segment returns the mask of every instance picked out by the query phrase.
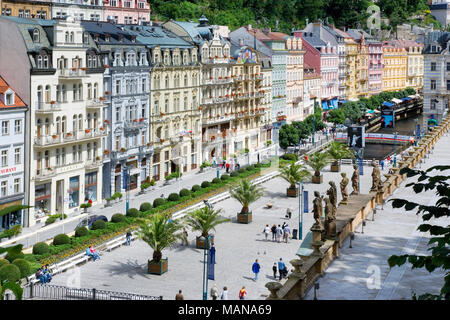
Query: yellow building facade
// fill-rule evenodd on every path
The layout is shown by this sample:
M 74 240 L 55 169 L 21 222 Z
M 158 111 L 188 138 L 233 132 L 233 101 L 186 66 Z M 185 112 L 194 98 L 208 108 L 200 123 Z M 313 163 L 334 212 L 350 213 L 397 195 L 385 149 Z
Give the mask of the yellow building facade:
M 408 57 L 406 49 L 403 47 L 401 47 L 397 44 L 389 42 L 383 42 L 383 59 L 384 63 L 383 74 L 383 85 L 382 92 L 391 91 L 402 90 L 406 88 Z
M 350 38 L 345 38 L 346 54 L 347 55 L 346 60 L 346 70 L 347 68 L 346 77 L 346 100 L 357 100 L 358 96 L 356 88 L 356 73 L 358 53 L 358 44 L 354 40 Z
M 363 36 L 360 41 L 357 45 L 356 68 L 356 95 L 358 98 L 365 97 L 369 97 L 369 87 L 368 83 L 369 71 L 369 63 L 368 49 Z
M 51 11 L 50 7 L 51 3 L 50 1 L 43 1 L 35 0 L 31 1 L 21 0 L 0 0 L 1 11 L 1 15 L 6 16 L 12 16 L 25 18 L 47 19 L 51 18 Z

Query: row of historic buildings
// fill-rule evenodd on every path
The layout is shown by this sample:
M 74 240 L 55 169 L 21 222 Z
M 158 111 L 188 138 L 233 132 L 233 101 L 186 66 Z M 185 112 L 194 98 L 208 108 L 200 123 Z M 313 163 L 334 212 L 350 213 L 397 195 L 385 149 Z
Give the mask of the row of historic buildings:
M 25 18 L 47 19 L 58 18 L 64 19 L 70 16 L 77 20 L 110 21 L 122 24 L 136 24 L 150 21 L 150 4 L 145 0 L 0 0 L 1 15 Z
M 321 105 L 323 109 L 336 108 L 339 101 L 367 97 L 382 91 L 403 89 L 409 86 L 420 88 L 423 74 L 421 46 L 411 42 L 379 43 L 361 30 L 344 31 L 318 23 L 310 24 L 303 30 L 293 31 L 291 35 L 245 26 L 231 32 L 225 26 L 211 26 L 203 15 L 197 22 L 125 23 L 112 19 L 108 21 L 94 21 L 73 14 L 57 19 L 37 19 L 7 16 L 0 18 L 0 42 L 7 45 L 0 45 L 0 74 L 6 82 L 0 94 L 13 89 L 19 108 L 6 108 L 17 113 L 17 119 L 7 114 L 4 133 L 20 127 L 17 121 L 22 117 L 22 129 L 17 129 L 17 139 L 21 139 L 22 146 L 5 134 L 5 156 L 21 162 L 6 161 L 0 186 L 6 183 L 11 192 L 0 198 L 0 204 L 23 202 L 32 206 L 27 215 L 16 213 L 3 218 L 5 229 L 13 221 L 28 226 L 49 214 L 76 212 L 81 204 L 90 200 L 95 204 L 125 189 L 124 178 L 126 174 L 131 189 L 137 188 L 146 180 L 163 181 L 166 176 L 179 170 L 184 173 L 198 169 L 203 161 L 230 159 L 243 152 L 258 152 L 277 140 L 277 129 L 287 122 L 302 120 L 313 113 L 315 105 Z M 389 57 L 390 52 L 403 52 L 404 60 Z M 23 187 L 16 190 L 19 177 Z

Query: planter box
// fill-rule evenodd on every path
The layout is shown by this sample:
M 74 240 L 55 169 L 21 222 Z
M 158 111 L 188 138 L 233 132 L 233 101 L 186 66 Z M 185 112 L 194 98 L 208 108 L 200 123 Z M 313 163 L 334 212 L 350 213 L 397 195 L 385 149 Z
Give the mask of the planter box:
M 341 165 L 337 164 L 338 165 L 333 165 L 332 163 L 331 168 L 331 170 L 329 171 L 334 172 L 340 172 L 341 168 Z
M 323 175 L 317 176 L 313 175 L 312 178 L 312 183 L 319 184 L 323 182 Z
M 199 236 L 197 237 L 196 238 L 196 248 L 200 249 L 204 249 L 205 247 L 206 238 L 202 237 L 203 236 Z M 214 235 L 210 235 L 210 239 L 208 245 L 207 244 L 207 249 L 210 249 L 210 245 L 213 244 L 214 244 Z
M 148 273 L 150 274 L 154 274 L 161 275 L 166 272 L 168 271 L 168 260 L 167 258 L 165 259 L 161 259 L 160 262 L 156 263 L 152 261 L 148 260 Z
M 237 222 L 240 223 L 247 224 L 251 222 L 252 222 L 252 213 L 244 214 L 237 213 Z
M 299 189 L 297 188 L 287 188 L 287 196 L 290 197 L 298 197 L 299 193 Z

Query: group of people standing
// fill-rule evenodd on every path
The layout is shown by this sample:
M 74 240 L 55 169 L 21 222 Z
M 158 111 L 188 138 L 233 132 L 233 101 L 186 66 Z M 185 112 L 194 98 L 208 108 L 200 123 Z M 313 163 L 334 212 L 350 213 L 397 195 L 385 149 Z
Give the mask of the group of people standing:
M 266 241 L 269 241 L 269 236 L 271 232 L 272 235 L 272 241 L 276 241 L 280 243 L 282 239 L 287 243 L 289 238 L 291 234 L 291 232 L 290 228 L 286 222 L 284 222 L 282 226 L 274 224 L 270 228 L 268 224 L 267 223 L 263 231 L 264 236 Z
M 225 160 L 222 161 L 222 163 L 217 163 L 216 158 L 217 157 L 213 157 L 213 167 L 214 169 L 217 165 L 218 166 L 222 169 L 226 169 L 226 173 L 229 173 L 233 168 L 233 164 Z M 236 171 L 240 169 L 240 165 L 237 161 L 237 159 L 234 159 L 234 164 L 235 162 L 234 169 Z

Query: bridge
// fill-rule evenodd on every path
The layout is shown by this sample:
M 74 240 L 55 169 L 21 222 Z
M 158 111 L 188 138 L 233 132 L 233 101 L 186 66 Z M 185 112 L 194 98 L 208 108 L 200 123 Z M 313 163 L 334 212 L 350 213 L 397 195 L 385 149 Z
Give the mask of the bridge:
M 381 133 L 365 133 L 365 142 L 369 144 L 406 144 L 410 143 L 414 138 L 413 136 L 402 135 L 398 135 Z M 335 141 L 347 143 L 347 133 L 337 132 L 335 137 Z

